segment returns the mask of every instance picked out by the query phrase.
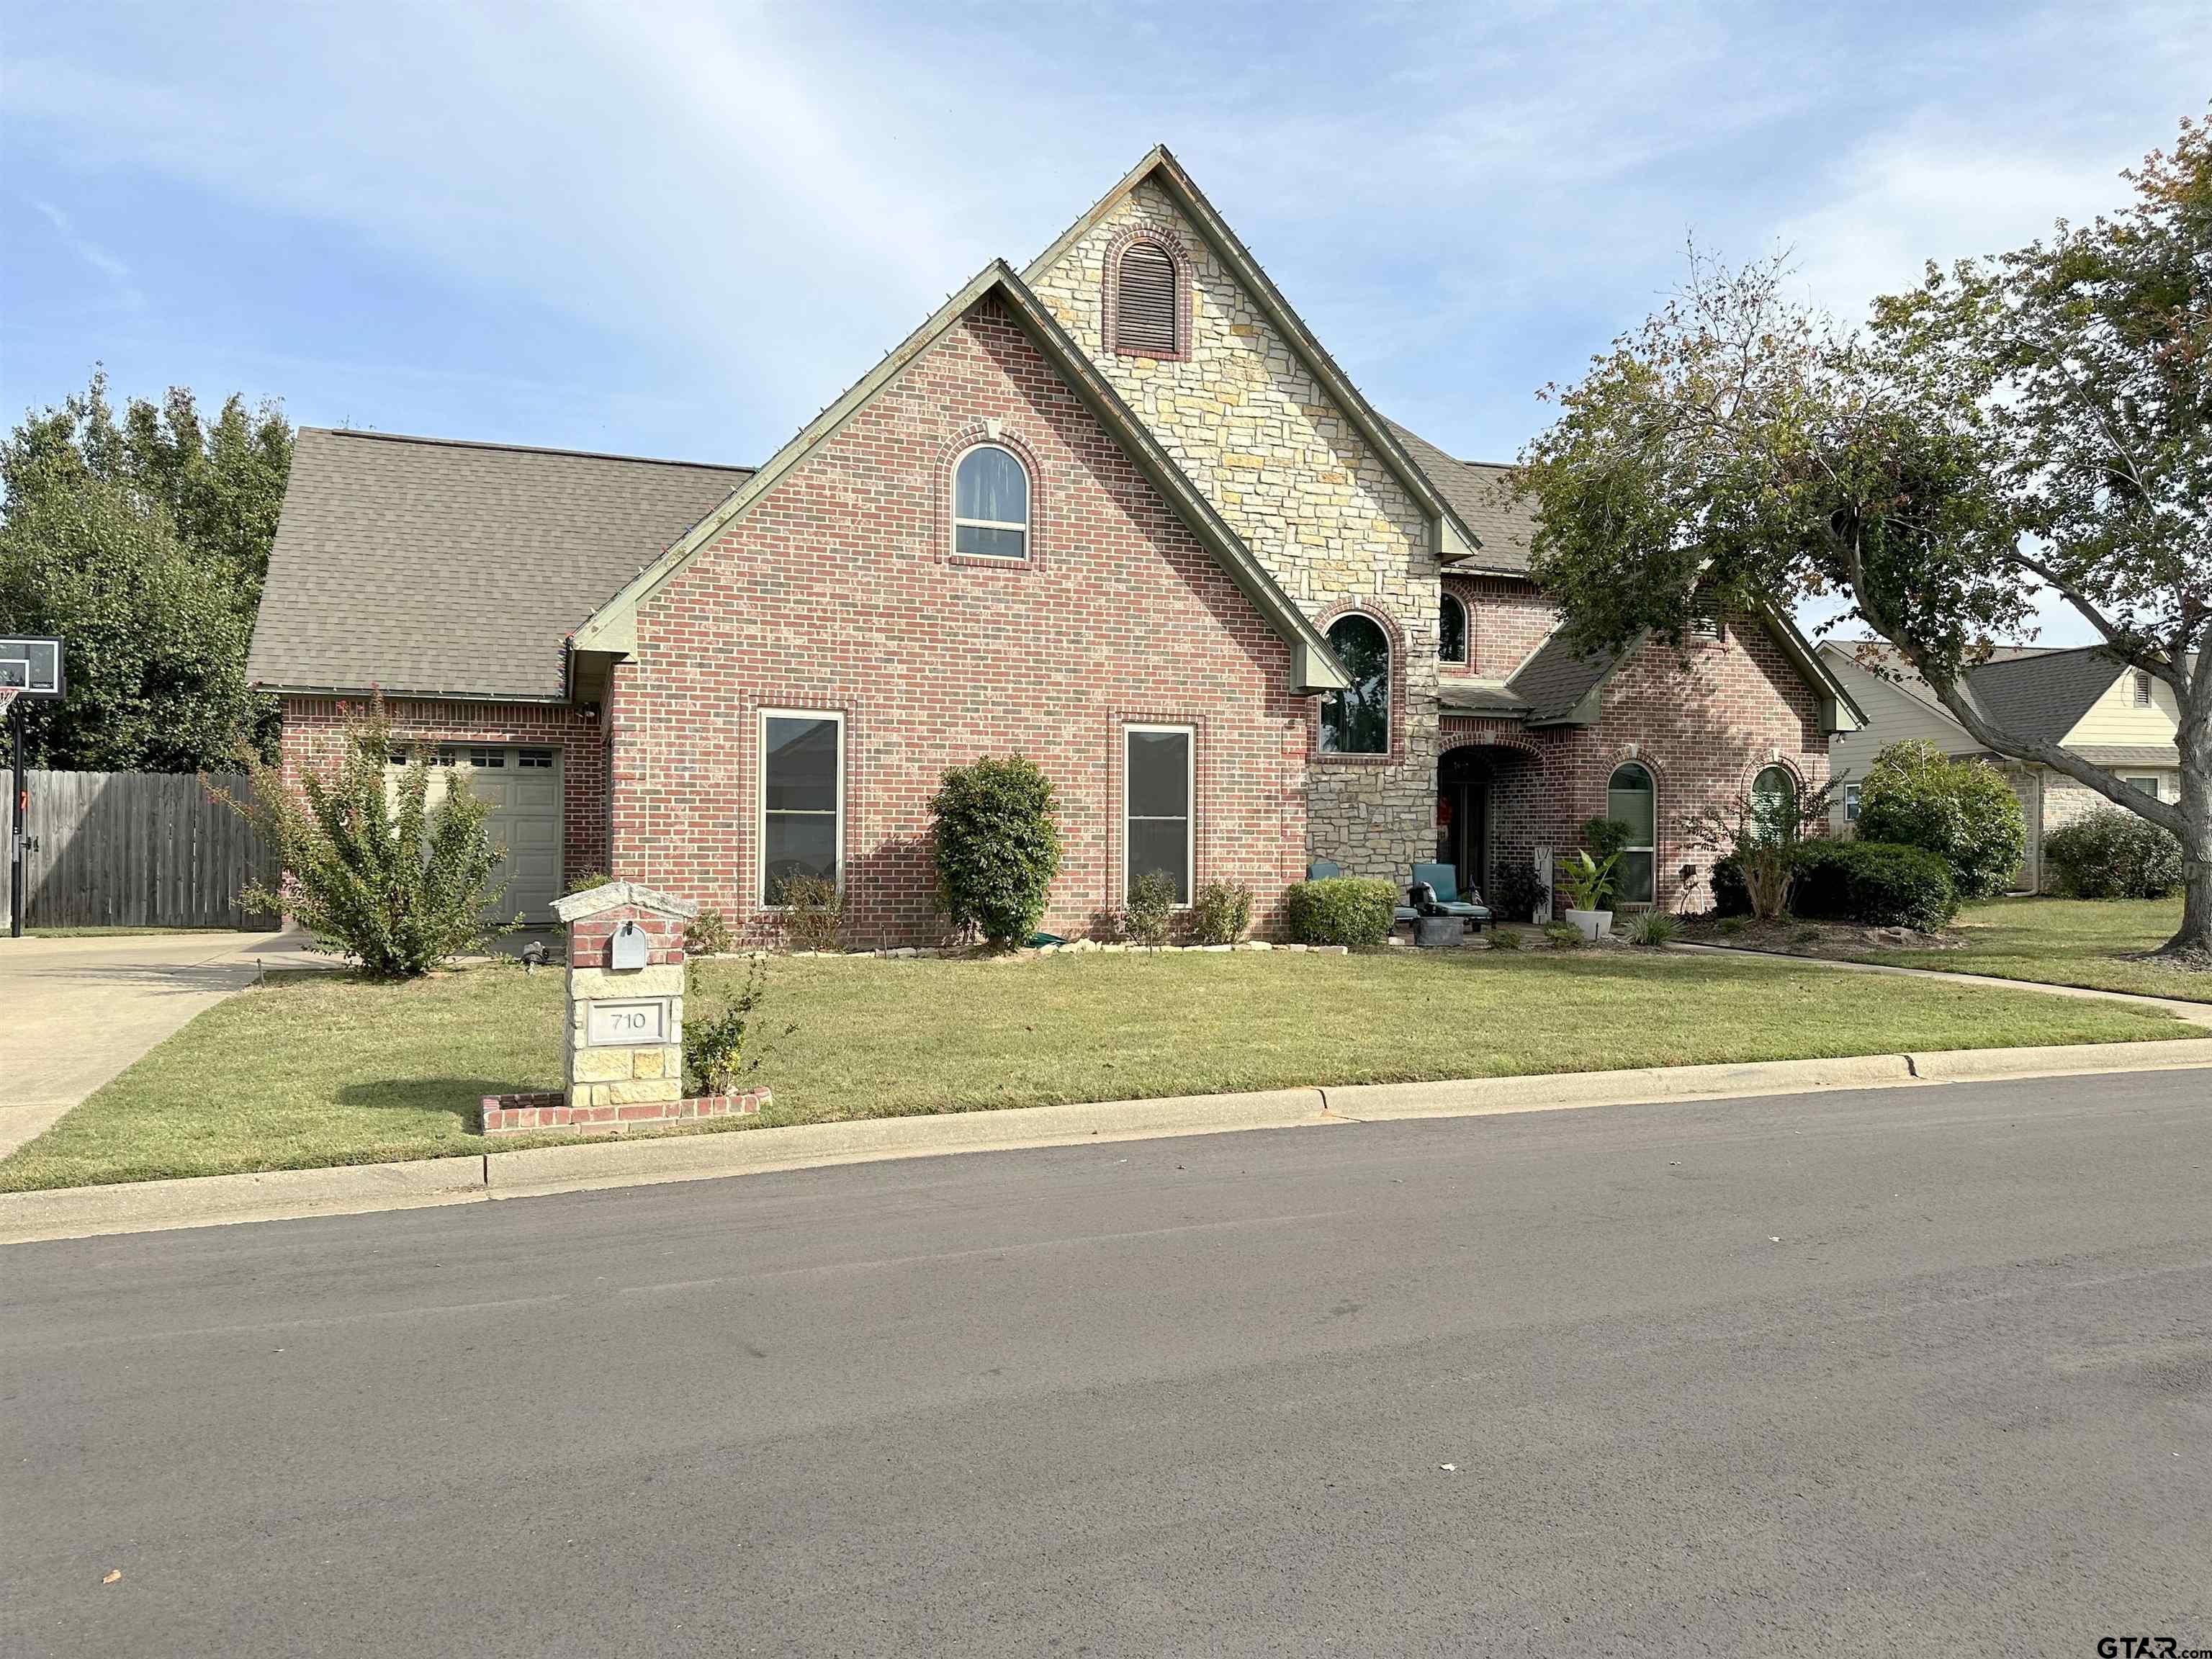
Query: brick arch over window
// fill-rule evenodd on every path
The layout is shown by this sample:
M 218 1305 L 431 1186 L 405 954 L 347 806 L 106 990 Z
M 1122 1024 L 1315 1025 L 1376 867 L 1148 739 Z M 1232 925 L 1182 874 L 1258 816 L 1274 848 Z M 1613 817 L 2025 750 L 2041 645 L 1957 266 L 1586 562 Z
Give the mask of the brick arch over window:
M 939 446 L 933 464 L 936 556 L 944 562 L 966 567 L 1019 571 L 1039 568 L 1051 550 L 1047 519 L 1048 481 L 1036 451 L 1020 433 L 995 420 L 970 422 L 950 435 Z M 955 471 L 963 457 L 981 445 L 1004 448 L 1020 461 L 1028 477 L 1028 530 L 1025 556 L 1017 559 L 961 555 L 954 550 Z
M 1109 351 L 1169 361 L 1188 361 L 1192 354 L 1192 261 L 1178 239 L 1168 231 L 1149 225 L 1135 225 L 1124 229 L 1105 249 L 1103 275 L 1103 337 Z M 1164 256 L 1170 266 L 1173 288 L 1172 348 L 1162 351 L 1156 344 L 1125 341 L 1121 338 L 1120 295 L 1123 258 L 1133 248 L 1142 246 Z
M 1316 629 L 1326 637 L 1334 625 L 1350 616 L 1360 617 L 1382 629 L 1389 656 L 1386 747 L 1381 752 L 1324 753 L 1320 747 L 1323 696 L 1311 699 L 1309 750 L 1311 761 L 1328 765 L 1372 765 L 1402 762 L 1407 755 L 1407 662 L 1406 635 L 1392 614 L 1364 599 L 1337 603 L 1315 617 Z

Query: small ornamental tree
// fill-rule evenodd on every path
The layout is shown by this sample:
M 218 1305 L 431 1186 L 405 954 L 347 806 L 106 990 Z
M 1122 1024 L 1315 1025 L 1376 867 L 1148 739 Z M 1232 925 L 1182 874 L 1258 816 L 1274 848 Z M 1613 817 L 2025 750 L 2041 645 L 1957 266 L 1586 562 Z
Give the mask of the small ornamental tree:
M 1050 884 L 1060 869 L 1061 846 L 1055 820 L 1057 800 L 1052 782 L 1035 763 L 1018 756 L 986 758 L 945 772 L 933 803 L 933 851 L 937 878 L 939 908 L 956 928 L 1000 947 L 1026 943 L 1045 912 Z
M 1571 637 L 1588 648 L 1626 648 L 1647 635 L 1679 644 L 1700 614 L 1834 598 L 1896 652 L 1975 739 L 1993 752 L 2049 766 L 2179 839 L 2185 914 L 2167 954 L 2212 966 L 2212 119 L 2184 121 L 2171 154 L 2154 152 L 2126 177 L 2135 198 L 2124 209 L 2010 252 L 1929 272 L 1921 288 L 1877 301 L 1869 330 L 1847 331 L 1790 300 L 1781 260 L 1732 271 L 1693 257 L 1686 289 L 1553 397 L 1560 417 L 1523 452 L 1510 483 L 1536 511 L 1531 574 L 1559 601 Z M 1971 672 L 1997 639 L 2025 630 L 2045 592 L 2087 623 L 2115 661 L 2148 675 L 2177 708 L 2180 799 L 2156 800 L 2082 753 L 2012 728 L 1973 691 Z
M 381 978 L 415 977 L 459 953 L 479 949 L 520 922 L 491 915 L 505 888 L 492 882 L 501 856 L 486 830 L 490 805 L 455 778 L 434 806 L 427 803 L 431 773 L 422 753 L 388 785 L 391 728 L 380 695 L 367 710 L 349 715 L 344 755 L 327 772 L 307 772 L 295 791 L 278 768 L 247 753 L 250 794 L 243 802 L 216 791 L 279 852 L 283 873 L 276 892 L 255 886 L 246 896 L 251 906 L 288 912 L 327 951 L 355 956 L 366 973 Z
M 1862 784 L 1857 831 L 1862 841 L 1916 846 L 1936 854 L 1947 863 L 1957 896 L 1969 901 L 1992 897 L 2006 890 L 2026 852 L 2025 824 L 2018 798 L 2002 775 L 1984 762 L 1951 760 L 1925 740 L 1905 740 L 1881 750 Z

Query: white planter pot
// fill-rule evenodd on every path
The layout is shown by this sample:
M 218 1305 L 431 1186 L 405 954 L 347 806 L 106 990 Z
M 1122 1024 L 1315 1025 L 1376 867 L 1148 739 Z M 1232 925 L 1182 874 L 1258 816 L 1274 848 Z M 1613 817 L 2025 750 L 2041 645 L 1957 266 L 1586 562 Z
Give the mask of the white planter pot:
M 1569 908 L 1565 911 L 1565 919 L 1580 931 L 1586 941 L 1593 943 L 1610 933 L 1614 914 L 1609 910 L 1588 911 Z

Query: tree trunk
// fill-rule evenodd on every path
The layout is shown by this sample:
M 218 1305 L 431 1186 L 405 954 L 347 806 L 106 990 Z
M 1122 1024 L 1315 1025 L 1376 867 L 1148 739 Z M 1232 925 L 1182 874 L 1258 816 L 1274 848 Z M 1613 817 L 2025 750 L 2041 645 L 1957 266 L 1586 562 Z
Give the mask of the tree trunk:
M 2195 965 L 2212 966 L 2212 741 L 2200 739 L 2184 747 L 2181 756 L 2179 806 L 2183 819 L 2184 915 L 2179 932 L 2161 948 L 2160 954 L 2190 958 Z

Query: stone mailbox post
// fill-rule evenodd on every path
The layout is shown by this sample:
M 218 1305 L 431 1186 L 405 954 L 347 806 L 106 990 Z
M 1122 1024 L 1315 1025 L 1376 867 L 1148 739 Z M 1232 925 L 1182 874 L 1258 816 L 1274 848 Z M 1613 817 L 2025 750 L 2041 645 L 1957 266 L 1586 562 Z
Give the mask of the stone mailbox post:
M 563 1093 L 487 1097 L 482 1101 L 482 1131 L 489 1136 L 562 1129 L 611 1132 L 653 1124 L 758 1112 L 773 1098 L 765 1087 L 692 1099 L 684 1097 L 683 1026 L 688 971 L 684 933 L 697 907 L 631 883 L 614 882 L 560 899 L 553 908 L 568 931 Z
M 615 882 L 562 898 L 553 908 L 568 929 L 566 1102 L 576 1124 L 633 1121 L 674 1115 L 665 1109 L 683 1097 L 682 1031 L 687 973 L 684 930 L 697 907 L 631 884 Z

